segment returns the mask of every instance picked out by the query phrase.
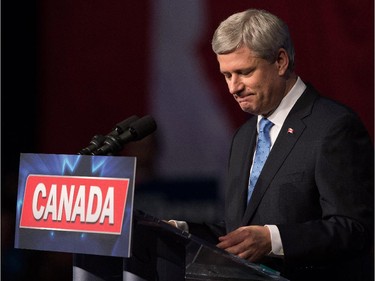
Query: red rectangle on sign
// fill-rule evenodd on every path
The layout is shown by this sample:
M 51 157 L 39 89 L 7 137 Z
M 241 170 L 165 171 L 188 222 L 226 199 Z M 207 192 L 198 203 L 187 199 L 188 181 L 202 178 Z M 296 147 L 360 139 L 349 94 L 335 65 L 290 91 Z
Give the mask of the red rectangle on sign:
M 29 175 L 26 182 L 22 211 L 20 221 L 20 227 L 26 228 L 45 229 L 64 231 L 69 231 L 90 232 L 112 234 L 121 234 L 123 220 L 127 194 L 129 183 L 129 179 L 106 178 L 92 177 L 64 176 Z

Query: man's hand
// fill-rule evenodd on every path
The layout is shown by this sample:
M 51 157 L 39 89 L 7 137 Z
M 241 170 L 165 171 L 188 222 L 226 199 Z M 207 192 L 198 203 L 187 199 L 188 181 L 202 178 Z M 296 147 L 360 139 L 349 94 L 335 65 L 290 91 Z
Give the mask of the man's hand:
M 183 221 L 171 220 L 165 221 L 167 220 L 162 220 L 165 222 L 170 225 L 179 229 L 186 232 L 189 232 L 189 228 L 187 222 Z
M 270 232 L 268 228 L 264 226 L 245 226 L 237 229 L 231 232 L 224 236 L 219 237 L 220 242 L 216 245 L 218 247 L 247 260 L 251 262 L 255 262 L 260 260 L 261 258 L 270 253 L 272 249 Z
M 178 228 L 177 223 L 175 220 L 167 220 L 169 221 L 165 220 L 161 220 L 164 222 L 174 227 Z

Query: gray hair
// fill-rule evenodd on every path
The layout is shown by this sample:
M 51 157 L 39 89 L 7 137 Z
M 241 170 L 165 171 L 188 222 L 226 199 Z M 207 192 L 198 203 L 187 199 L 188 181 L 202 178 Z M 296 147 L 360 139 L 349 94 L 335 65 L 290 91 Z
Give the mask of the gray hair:
M 245 46 L 255 53 L 255 55 L 272 63 L 276 60 L 279 49 L 284 48 L 288 54 L 289 60 L 289 70 L 293 70 L 294 66 L 294 50 L 293 43 L 290 36 L 288 26 L 280 19 L 274 15 L 264 10 L 250 9 L 232 15 L 222 22 L 216 30 L 213 36 L 212 43 L 212 49 L 217 54 L 225 54 L 230 53 L 243 46 Z

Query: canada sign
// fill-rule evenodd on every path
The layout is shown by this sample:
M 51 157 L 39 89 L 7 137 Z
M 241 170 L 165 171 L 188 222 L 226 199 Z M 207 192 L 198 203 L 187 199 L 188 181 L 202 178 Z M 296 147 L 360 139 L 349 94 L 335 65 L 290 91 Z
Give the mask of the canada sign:
M 17 215 L 15 247 L 20 248 L 113 256 L 128 257 L 130 253 L 130 246 L 135 170 L 135 157 L 96 156 L 44 154 L 21 154 L 18 193 Z

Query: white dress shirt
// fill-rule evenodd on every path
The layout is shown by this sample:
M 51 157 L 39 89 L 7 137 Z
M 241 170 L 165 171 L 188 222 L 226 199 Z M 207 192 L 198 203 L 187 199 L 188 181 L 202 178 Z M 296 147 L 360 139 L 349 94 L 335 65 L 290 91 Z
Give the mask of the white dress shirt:
M 274 124 L 270 130 L 271 150 L 282 127 L 284 122 L 293 106 L 300 97 L 306 88 L 306 86 L 302 80 L 298 76 L 296 83 L 289 92 L 282 100 L 276 110 L 267 118 Z M 279 231 L 276 225 L 266 225 L 270 231 L 271 238 L 272 248 L 270 255 L 280 256 L 284 255 L 282 243 Z M 258 123 L 257 127 L 259 131 L 259 122 L 262 116 L 258 116 Z

